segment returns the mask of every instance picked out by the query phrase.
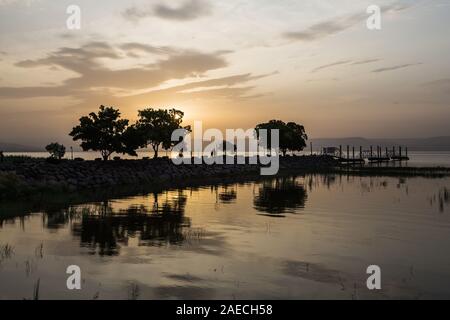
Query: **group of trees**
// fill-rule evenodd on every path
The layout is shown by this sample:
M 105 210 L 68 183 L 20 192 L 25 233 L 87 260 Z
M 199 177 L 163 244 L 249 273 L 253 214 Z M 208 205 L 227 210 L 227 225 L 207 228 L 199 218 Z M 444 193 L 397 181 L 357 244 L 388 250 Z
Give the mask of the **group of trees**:
M 106 107 L 102 105 L 97 113 L 93 112 L 80 118 L 79 123 L 70 133 L 74 141 L 81 141 L 81 146 L 84 151 L 92 150 L 100 152 L 103 159 L 107 161 L 112 153 L 128 154 L 137 157 L 136 149 L 151 146 L 154 152 L 154 157 L 157 158 L 160 149 L 169 150 L 178 143 L 171 140 L 172 132 L 182 128 L 187 135 L 191 130 L 190 126 L 182 126 L 184 112 L 174 109 L 167 110 L 149 108 L 138 111 L 138 120 L 132 125 L 128 119 L 121 119 L 120 111 L 111 107 Z M 255 130 L 259 140 L 261 138 L 259 133 L 261 129 L 271 130 L 279 129 L 279 149 L 284 156 L 289 151 L 302 151 L 306 146 L 307 135 L 303 126 L 292 122 L 285 123 L 279 120 L 272 120 L 266 123 L 257 124 Z M 53 157 L 60 159 L 64 154 L 65 150 L 64 146 L 54 143 L 46 147 Z M 268 137 L 267 146 L 271 149 L 270 133 Z
M 151 146 L 154 151 L 154 157 L 158 158 L 158 152 L 161 147 L 167 150 L 173 147 L 177 142 L 171 141 L 172 132 L 177 129 L 184 129 L 186 133 L 190 132 L 190 126 L 182 127 L 181 125 L 184 114 L 183 112 L 175 109 L 166 110 L 162 109 L 154 109 L 150 108 L 139 111 L 137 122 L 130 125 L 129 120 L 125 119 L 121 119 L 119 110 L 110 107 L 106 107 L 102 105 L 97 113 L 93 112 L 86 116 L 80 118 L 80 124 L 72 129 L 70 133 L 74 141 L 80 140 L 82 149 L 85 151 L 91 150 L 100 152 L 103 159 L 107 161 L 112 153 L 128 154 L 133 156 L 137 156 L 136 150 L 140 148 Z

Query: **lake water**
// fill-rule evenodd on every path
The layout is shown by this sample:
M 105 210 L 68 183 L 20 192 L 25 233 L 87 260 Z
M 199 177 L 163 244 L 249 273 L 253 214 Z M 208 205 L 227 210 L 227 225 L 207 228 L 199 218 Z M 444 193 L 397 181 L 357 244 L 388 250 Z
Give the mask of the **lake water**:
M 308 175 L 270 179 L 244 183 L 169 190 L 131 196 L 104 196 L 100 193 L 69 198 L 52 197 L 35 201 L 0 204 L 0 298 L 31 299 L 38 286 L 39 299 L 314 299 L 322 298 L 343 299 L 383 299 L 400 298 L 411 299 L 450 298 L 450 178 L 429 179 L 423 178 L 363 177 L 339 175 Z M 69 291 L 66 287 L 66 268 L 70 265 L 79 265 L 82 273 L 82 290 Z M 382 291 L 369 291 L 366 286 L 366 270 L 369 265 L 377 265 L 381 268 Z

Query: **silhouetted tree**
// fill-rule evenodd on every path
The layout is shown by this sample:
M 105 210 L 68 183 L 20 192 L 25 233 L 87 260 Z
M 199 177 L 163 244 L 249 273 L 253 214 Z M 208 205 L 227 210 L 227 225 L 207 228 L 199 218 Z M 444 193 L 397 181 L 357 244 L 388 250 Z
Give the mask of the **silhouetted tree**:
M 102 157 L 105 161 L 109 159 L 110 155 L 114 152 L 133 155 L 136 155 L 135 149 L 133 145 L 128 145 L 129 141 L 133 141 L 130 136 L 132 135 L 131 130 L 127 128 L 129 121 L 126 119 L 120 119 L 120 111 L 111 107 L 106 107 L 101 105 L 97 114 L 93 112 L 88 115 L 80 118 L 80 124 L 72 129 L 69 136 L 72 136 L 74 141 L 81 140 L 81 146 L 84 151 L 92 150 L 100 152 Z
M 46 151 L 50 153 L 51 157 L 52 158 L 60 160 L 64 157 L 66 150 L 65 146 L 56 142 L 55 143 L 51 143 L 49 144 L 45 147 Z
M 139 111 L 139 119 L 136 126 L 142 140 L 142 147 L 145 147 L 149 145 L 154 149 L 154 158 L 158 158 L 158 153 L 160 146 L 167 151 L 181 141 L 172 141 L 171 138 L 173 131 L 179 129 L 186 129 L 186 134 L 191 131 L 189 126 L 185 127 L 181 126 L 184 114 L 183 112 L 175 109 L 166 110 L 162 109 L 155 109 L 150 108 Z
M 269 122 L 265 123 L 258 124 L 255 129 L 257 136 L 261 143 L 266 143 L 268 148 L 272 150 L 272 144 L 270 130 L 279 130 L 279 149 L 282 153 L 284 157 L 288 150 L 295 151 L 299 151 L 303 150 L 306 145 L 306 141 L 308 138 L 306 134 L 303 126 L 292 122 L 286 123 L 280 120 L 270 120 Z M 263 137 L 259 134 L 261 129 L 267 130 L 267 141 L 261 141 Z
M 306 140 L 308 140 L 308 137 L 305 131 L 305 129 L 303 125 L 298 124 L 294 122 L 289 122 L 286 124 L 287 130 L 286 134 L 287 138 L 287 148 L 291 151 L 302 151 L 306 146 Z

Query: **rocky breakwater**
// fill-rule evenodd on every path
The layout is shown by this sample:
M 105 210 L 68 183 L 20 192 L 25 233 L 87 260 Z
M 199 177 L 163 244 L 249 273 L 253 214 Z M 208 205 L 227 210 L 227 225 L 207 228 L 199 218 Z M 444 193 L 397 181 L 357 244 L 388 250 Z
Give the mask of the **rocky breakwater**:
M 105 162 L 101 161 L 77 161 L 63 160 L 59 162 L 46 161 L 45 159 L 31 159 L 18 163 L 0 162 L 0 198 L 28 194 L 41 191 L 57 191 L 68 192 L 80 189 L 97 188 L 134 184 L 140 184 L 167 183 L 194 179 L 223 178 L 232 176 L 243 177 L 250 175 L 258 175 L 260 171 L 259 165 L 241 164 L 219 164 L 209 165 L 205 164 L 187 165 L 175 165 L 167 158 L 147 160 L 114 160 Z M 306 169 L 335 166 L 336 162 L 330 157 L 310 156 L 312 157 L 287 157 L 280 159 L 280 170 L 293 169 Z

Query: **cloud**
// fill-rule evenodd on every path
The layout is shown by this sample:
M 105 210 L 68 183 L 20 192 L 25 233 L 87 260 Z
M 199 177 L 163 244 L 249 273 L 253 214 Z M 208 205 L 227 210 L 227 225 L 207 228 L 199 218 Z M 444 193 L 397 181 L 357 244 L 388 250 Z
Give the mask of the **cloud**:
M 196 19 L 210 14 L 212 10 L 210 3 L 204 0 L 186 0 L 179 7 L 173 7 L 162 3 L 154 6 L 145 8 L 131 7 L 126 9 L 122 14 L 126 19 L 135 22 L 147 17 L 154 16 L 164 19 L 180 21 L 187 21 Z
M 134 90 L 150 88 L 161 84 L 168 80 L 202 76 L 208 71 L 223 68 L 228 65 L 223 56 L 223 52 L 204 53 L 191 50 L 172 49 L 168 50 L 135 43 L 127 43 L 116 48 L 104 42 L 90 42 L 78 48 L 63 47 L 41 59 L 19 61 L 16 66 L 24 68 L 32 68 L 41 66 L 62 68 L 79 74 L 79 76 L 68 79 L 62 85 L 55 87 L 42 87 L 0 88 L 0 97 L 20 98 L 24 95 L 28 97 L 39 96 L 55 96 L 66 95 L 70 93 L 78 94 L 82 91 L 87 91 L 97 88 L 115 88 L 129 90 Z M 106 58 L 118 60 L 130 52 L 138 49 L 147 52 L 156 52 L 162 55 L 159 60 L 142 66 L 123 69 L 109 69 L 98 60 Z
M 158 55 L 163 55 L 176 53 L 174 52 L 178 51 L 174 48 L 165 46 L 163 47 L 158 47 L 140 43 L 132 42 L 131 42 L 120 45 L 120 49 L 127 51 L 127 55 L 133 57 L 137 57 L 147 53 Z
M 284 33 L 284 37 L 293 40 L 307 42 L 314 41 L 343 31 L 353 26 L 364 18 L 366 16 L 362 13 L 358 13 L 353 15 L 344 17 L 336 18 L 332 20 L 326 21 L 313 25 L 306 29 L 301 31 L 288 32 Z
M 426 86 L 450 86 L 450 78 L 443 78 L 445 79 L 441 79 L 425 83 L 423 84 Z
M 359 65 L 368 64 L 381 61 L 381 59 L 368 59 L 366 60 L 356 61 L 351 64 L 352 65 Z
M 375 73 L 379 73 L 383 72 L 392 71 L 400 69 L 402 69 L 414 66 L 420 65 L 423 63 L 415 63 L 411 64 L 406 64 L 398 65 L 390 67 L 386 67 L 373 70 L 372 72 Z
M 228 63 L 223 56 L 231 51 L 222 51 L 207 53 L 169 47 L 160 47 L 132 42 L 113 46 L 105 42 L 89 42 L 77 48 L 64 47 L 51 52 L 46 57 L 39 59 L 18 61 L 16 67 L 27 68 L 43 67 L 64 69 L 74 72 L 78 75 L 68 79 L 58 85 L 52 86 L 10 87 L 0 87 L 0 98 L 17 99 L 44 97 L 72 97 L 85 102 L 99 101 L 105 99 L 123 102 L 127 102 L 137 97 L 140 102 L 144 98 L 172 99 L 176 96 L 195 98 L 207 97 L 224 98 L 249 98 L 247 93 L 254 87 L 250 86 L 240 87 L 238 85 L 269 76 L 273 74 L 253 75 L 249 73 L 220 78 L 189 82 L 185 84 L 160 90 L 154 89 L 170 80 L 180 80 L 195 77 L 205 77 L 208 71 L 227 67 Z M 143 56 L 147 55 L 156 56 L 157 60 L 140 66 L 121 69 L 110 69 L 101 62 L 104 58 L 119 60 L 129 56 L 130 52 L 138 52 Z M 149 90 L 144 93 L 135 93 Z
M 314 41 L 339 33 L 348 29 L 365 20 L 368 16 L 366 12 L 357 13 L 339 17 L 335 17 L 329 20 L 318 23 L 300 31 L 294 31 L 286 32 L 282 35 L 288 39 L 295 41 L 309 42 Z M 391 4 L 391 5 L 381 7 L 381 12 L 398 12 L 408 8 L 412 5 Z
M 328 64 L 322 65 L 312 70 L 311 73 L 314 73 L 324 69 L 340 65 L 348 64 L 349 63 L 353 61 L 349 60 L 341 60 L 343 61 L 339 61 Z
M 173 8 L 166 5 L 162 4 L 155 6 L 154 11 L 157 16 L 161 18 L 169 19 L 174 20 L 192 20 L 197 18 L 203 16 L 210 14 L 211 8 L 209 2 L 201 0 L 188 0 L 181 6 L 177 8 Z
M 122 16 L 126 19 L 130 21 L 136 22 L 143 18 L 145 18 L 153 15 L 153 11 L 150 9 L 146 9 L 134 7 L 129 7 L 131 8 L 127 8 L 123 13 L 122 11 Z
M 440 92 L 450 93 L 450 78 L 442 78 L 444 79 L 440 79 L 433 81 L 425 83 L 422 85 L 428 88 L 431 88 L 432 91 L 436 90 Z
M 351 66 L 368 64 L 376 62 L 381 61 L 381 59 L 366 59 L 364 60 L 359 60 L 355 61 L 351 60 L 342 60 L 328 64 L 322 65 L 312 70 L 311 73 L 315 73 L 321 70 L 337 66 L 344 65 L 351 65 Z
M 261 96 L 261 94 L 249 95 L 249 92 L 255 87 L 251 86 L 238 86 L 246 83 L 277 74 L 279 72 L 273 72 L 273 73 L 258 75 L 253 75 L 249 73 L 236 75 L 231 76 L 191 82 L 184 84 L 162 89 L 155 90 L 131 96 L 124 97 L 128 103 L 136 104 L 144 100 L 154 100 L 161 101 L 169 99 L 185 98 L 194 99 L 210 98 L 219 99 L 238 99 L 240 100 L 256 98 Z

